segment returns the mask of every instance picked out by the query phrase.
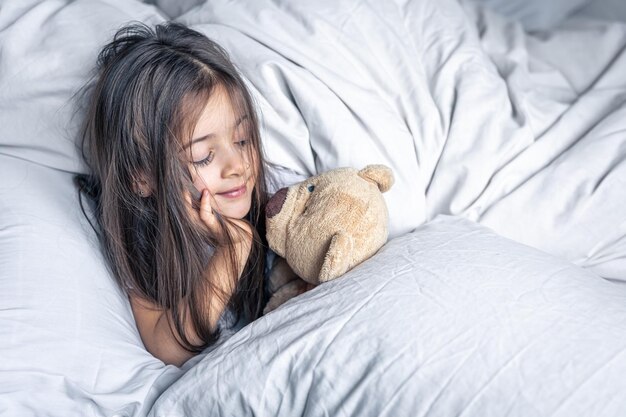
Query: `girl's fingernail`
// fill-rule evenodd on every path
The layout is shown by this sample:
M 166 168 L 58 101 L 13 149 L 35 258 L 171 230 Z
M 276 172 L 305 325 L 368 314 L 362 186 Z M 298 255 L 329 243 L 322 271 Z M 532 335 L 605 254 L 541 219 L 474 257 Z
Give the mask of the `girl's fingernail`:
M 209 190 L 205 189 L 202 192 L 202 197 L 204 198 L 208 197 L 208 191 Z

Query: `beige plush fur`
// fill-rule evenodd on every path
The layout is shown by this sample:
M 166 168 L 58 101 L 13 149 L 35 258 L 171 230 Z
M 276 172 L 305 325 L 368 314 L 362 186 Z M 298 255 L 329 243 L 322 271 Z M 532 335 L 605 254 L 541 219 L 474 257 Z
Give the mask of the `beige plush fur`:
M 268 203 L 266 211 L 266 235 L 271 249 L 285 259 L 296 275 L 308 283 L 314 285 L 336 278 L 373 255 L 387 240 L 388 213 L 382 193 L 387 191 L 393 184 L 393 176 L 390 169 L 382 165 L 370 165 L 360 170 L 349 168 L 335 169 L 311 178 L 306 181 L 278 191 Z M 297 280 L 284 278 L 285 272 L 278 269 L 271 274 L 271 285 L 277 290 L 265 311 L 273 309 L 289 298 L 302 292 L 309 288 Z

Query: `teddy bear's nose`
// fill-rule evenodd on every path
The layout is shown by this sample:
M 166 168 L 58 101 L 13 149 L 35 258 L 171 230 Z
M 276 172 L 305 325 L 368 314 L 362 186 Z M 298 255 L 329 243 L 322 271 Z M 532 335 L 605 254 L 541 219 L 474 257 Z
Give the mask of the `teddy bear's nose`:
M 274 216 L 280 212 L 285 201 L 288 193 L 288 188 L 281 188 L 271 197 L 266 206 L 266 217 L 270 218 Z

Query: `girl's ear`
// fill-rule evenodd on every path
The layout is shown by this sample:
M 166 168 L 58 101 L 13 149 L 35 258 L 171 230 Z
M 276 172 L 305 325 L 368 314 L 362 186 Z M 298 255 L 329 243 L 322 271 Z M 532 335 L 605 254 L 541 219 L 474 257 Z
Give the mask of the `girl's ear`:
M 144 174 L 140 174 L 142 175 L 137 175 L 133 181 L 132 188 L 135 193 L 141 197 L 149 197 L 152 193 L 152 187 L 148 183 L 146 179 Z

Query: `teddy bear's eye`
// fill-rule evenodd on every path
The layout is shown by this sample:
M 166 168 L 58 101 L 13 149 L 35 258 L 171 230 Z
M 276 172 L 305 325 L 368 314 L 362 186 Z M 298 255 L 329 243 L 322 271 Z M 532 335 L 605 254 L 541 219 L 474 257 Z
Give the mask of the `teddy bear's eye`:
M 315 186 L 311 184 L 310 183 L 307 187 L 307 189 L 309 192 L 313 192 L 315 188 Z

